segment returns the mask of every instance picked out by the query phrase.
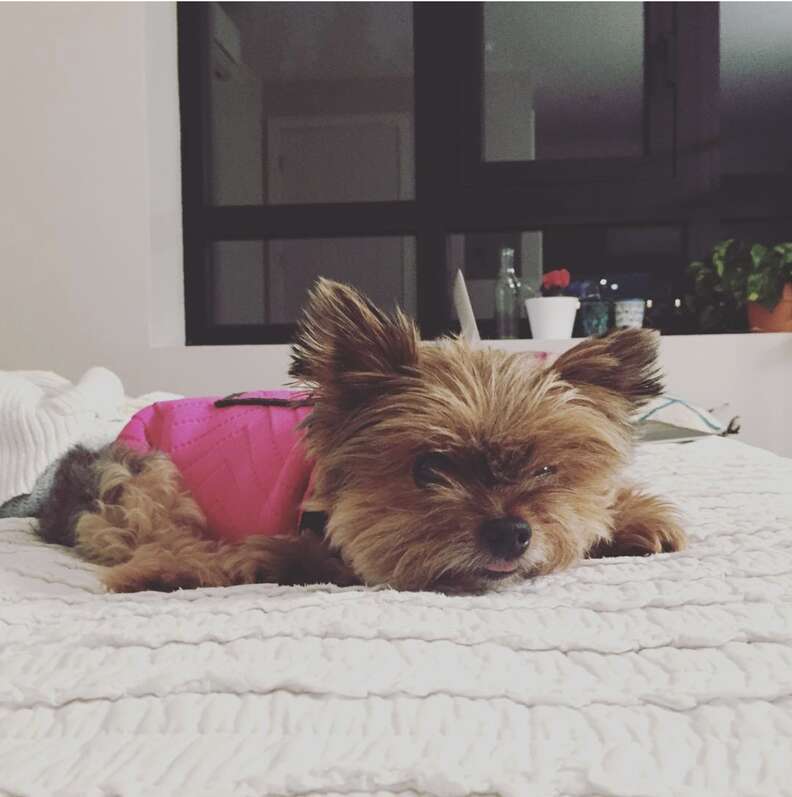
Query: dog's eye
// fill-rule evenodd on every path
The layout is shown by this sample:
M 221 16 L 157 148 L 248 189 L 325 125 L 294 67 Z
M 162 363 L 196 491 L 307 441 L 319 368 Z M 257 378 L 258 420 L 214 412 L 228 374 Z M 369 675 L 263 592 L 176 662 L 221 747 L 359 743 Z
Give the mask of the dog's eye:
M 537 478 L 541 478 L 545 477 L 550 476 L 556 473 L 556 467 L 549 465 L 545 465 L 533 472 L 533 476 Z
M 447 473 L 451 466 L 451 461 L 446 455 L 439 452 L 429 452 L 419 455 L 416 459 L 413 466 L 413 478 L 417 486 L 423 488 L 444 481 L 444 474 Z

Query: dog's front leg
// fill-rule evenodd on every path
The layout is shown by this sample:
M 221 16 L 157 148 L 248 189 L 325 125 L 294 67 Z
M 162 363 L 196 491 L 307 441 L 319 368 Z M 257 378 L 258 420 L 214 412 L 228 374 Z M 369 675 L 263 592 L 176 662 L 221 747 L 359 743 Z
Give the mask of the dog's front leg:
M 611 539 L 597 543 L 588 553 L 589 558 L 625 556 L 640 556 L 681 550 L 686 547 L 686 536 L 679 523 L 677 513 L 673 506 L 659 498 L 634 487 L 628 487 L 619 491 L 611 509 L 613 534 Z
M 309 530 L 297 536 L 265 537 L 252 536 L 236 547 L 240 550 L 230 553 L 229 569 L 234 575 L 236 583 L 250 583 L 261 582 L 288 585 L 301 585 L 319 583 L 332 583 L 343 587 L 360 583 L 350 568 L 345 564 L 337 553 L 331 550 L 327 543 Z

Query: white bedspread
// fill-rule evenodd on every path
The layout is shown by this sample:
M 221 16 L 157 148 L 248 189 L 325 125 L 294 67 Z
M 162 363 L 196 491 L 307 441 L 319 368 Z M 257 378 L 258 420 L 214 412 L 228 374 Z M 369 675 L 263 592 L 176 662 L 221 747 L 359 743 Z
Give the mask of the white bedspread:
M 120 377 L 104 367 L 94 367 L 87 370 L 78 382 L 74 383 L 52 372 L 38 371 L 0 371 L 0 504 L 21 493 L 30 491 L 37 477 L 55 460 L 75 444 L 80 443 L 90 447 L 104 444 L 115 438 L 134 413 L 155 401 L 176 398 L 177 394 L 158 392 L 135 398 L 126 397 Z
M 675 555 L 587 562 L 568 572 L 485 597 L 461 597 L 359 589 L 250 587 L 129 596 L 102 594 L 93 569 L 62 549 L 38 543 L 27 521 L 0 521 L 0 793 L 12 795 L 177 795 L 186 797 L 277 794 L 586 795 L 792 795 L 792 461 L 718 438 L 687 445 L 645 447 L 635 471 L 684 507 L 693 541 L 689 551 Z

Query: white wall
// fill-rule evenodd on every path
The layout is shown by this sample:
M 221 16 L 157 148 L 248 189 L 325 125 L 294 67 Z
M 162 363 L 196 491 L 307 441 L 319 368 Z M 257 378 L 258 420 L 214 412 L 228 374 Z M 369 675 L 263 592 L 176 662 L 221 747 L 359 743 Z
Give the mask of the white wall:
M 755 334 L 672 336 L 662 337 L 660 351 L 667 392 L 707 409 L 723 408 L 715 413 L 721 419 L 727 421 L 736 416 L 740 417 L 742 430 L 738 439 L 792 458 L 792 333 L 772 334 Z M 515 351 L 527 347 L 561 352 L 576 341 L 510 341 L 497 344 Z
M 0 369 L 51 369 L 75 379 L 90 365 L 103 364 L 119 373 L 132 394 L 158 388 L 188 393 L 222 393 L 246 388 L 277 386 L 286 378 L 288 347 L 184 347 L 182 291 L 175 8 L 173 4 L 25 4 L 0 4 L 0 192 Z M 788 409 L 792 385 L 792 334 L 664 338 L 662 351 L 670 388 L 708 407 L 730 401 L 733 413 L 742 415 L 745 440 L 792 456 L 792 428 Z M 548 348 L 540 343 L 520 342 L 511 345 Z
M 97 362 L 117 371 L 133 394 L 160 385 L 188 393 L 280 383 L 286 370 L 287 351 L 284 347 L 184 348 L 178 97 L 176 63 L 176 15 L 173 3 L 0 4 L 0 226 L 0 368 L 46 368 L 74 378 Z

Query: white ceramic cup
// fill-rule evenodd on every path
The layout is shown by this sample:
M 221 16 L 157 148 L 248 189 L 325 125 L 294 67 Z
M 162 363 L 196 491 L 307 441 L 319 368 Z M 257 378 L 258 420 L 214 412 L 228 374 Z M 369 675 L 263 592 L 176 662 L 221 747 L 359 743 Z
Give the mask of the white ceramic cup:
M 645 307 L 645 301 L 642 299 L 622 299 L 614 301 L 614 322 L 616 327 L 625 327 L 640 328 L 643 326 Z
M 524 300 L 530 323 L 533 339 L 571 339 L 576 314 L 580 304 L 578 298 L 566 296 L 556 297 L 537 297 Z

